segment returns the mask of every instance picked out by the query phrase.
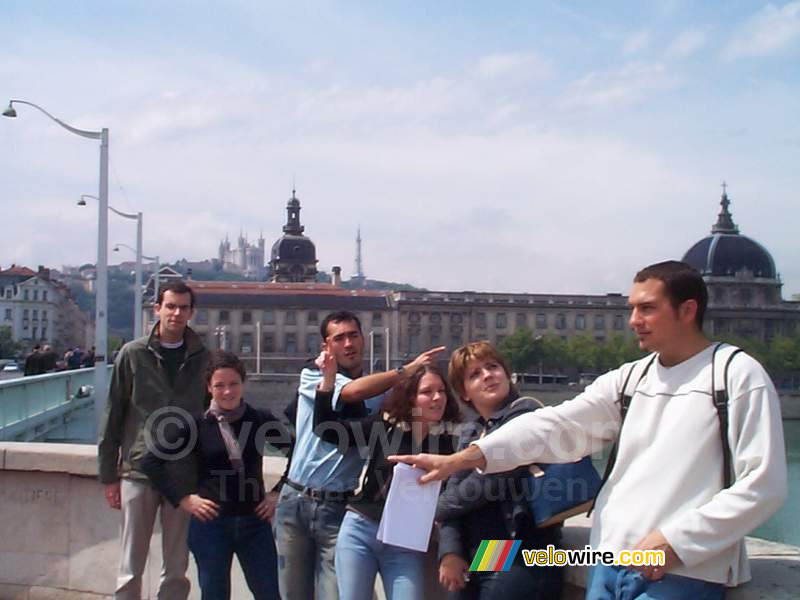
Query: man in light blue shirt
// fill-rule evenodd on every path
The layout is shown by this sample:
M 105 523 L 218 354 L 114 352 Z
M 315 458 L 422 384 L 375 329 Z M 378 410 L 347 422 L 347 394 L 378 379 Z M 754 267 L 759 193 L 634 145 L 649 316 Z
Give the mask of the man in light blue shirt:
M 355 447 L 343 453 L 333 444 L 324 441 L 313 433 L 313 415 L 316 390 L 323 377 L 317 368 L 304 368 L 301 374 L 296 421 L 296 439 L 287 480 L 282 487 L 275 517 L 275 535 L 278 554 L 279 584 L 282 600 L 336 600 L 338 596 L 334 566 L 334 553 L 339 527 L 344 514 L 346 502 L 356 488 L 364 461 Z M 385 392 L 423 365 L 431 363 L 444 348 L 435 348 L 423 353 L 408 364 L 389 371 L 362 376 L 364 341 L 358 316 L 348 311 L 339 311 L 328 315 L 321 323 L 322 348 L 332 354 L 339 368 L 332 399 L 334 409 L 358 415 L 379 409 Z

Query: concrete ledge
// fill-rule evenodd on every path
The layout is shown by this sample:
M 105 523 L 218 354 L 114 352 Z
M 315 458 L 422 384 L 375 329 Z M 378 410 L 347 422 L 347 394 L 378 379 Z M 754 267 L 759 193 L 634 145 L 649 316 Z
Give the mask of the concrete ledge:
M 92 445 L 0 442 L 0 554 L 0 600 L 98 599 L 110 597 L 113 591 L 119 551 L 118 533 L 120 513 L 105 506 L 101 485 L 97 480 L 96 446 Z M 800 598 L 800 548 L 754 538 L 747 538 L 747 549 L 751 559 L 752 581 L 728 592 L 728 600 L 786 600 Z M 160 571 L 160 532 L 157 524 L 144 579 L 143 600 L 154 598 Z M 568 520 L 564 529 L 564 547 L 581 549 L 588 543 L 591 520 L 582 516 Z M 566 567 L 563 600 L 582 599 L 588 569 L 584 567 Z M 283 472 L 286 460 L 278 457 L 264 457 L 265 484 L 270 488 Z M 232 598 L 250 597 L 241 571 L 234 560 Z M 435 554 L 431 553 L 430 586 L 425 598 L 434 600 L 445 597 L 444 591 L 435 583 Z M 191 600 L 200 598 L 194 561 L 190 561 L 188 576 L 192 582 Z

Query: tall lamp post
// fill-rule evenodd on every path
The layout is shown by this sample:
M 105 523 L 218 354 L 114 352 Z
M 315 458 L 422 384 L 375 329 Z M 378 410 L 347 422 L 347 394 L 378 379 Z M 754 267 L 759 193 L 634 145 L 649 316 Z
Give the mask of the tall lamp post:
M 120 216 L 124 218 L 136 220 L 137 224 L 136 251 L 135 290 L 134 339 L 142 334 L 142 239 L 143 217 L 142 212 L 132 213 L 124 213 L 108 204 L 108 209 Z M 78 202 L 78 206 L 86 206 L 85 198 L 98 199 L 97 197 L 82 193 L 81 198 Z
M 98 252 L 96 270 L 95 358 L 94 379 L 94 399 L 95 433 L 99 435 L 101 419 L 104 411 L 108 388 L 106 359 L 107 347 L 107 319 L 108 285 L 107 268 L 108 234 L 108 181 L 109 131 L 106 127 L 99 131 L 83 130 L 72 126 L 55 117 L 38 105 L 28 101 L 11 99 L 2 116 L 14 118 L 18 115 L 13 104 L 21 104 L 30 106 L 41 112 L 53 121 L 70 132 L 85 138 L 100 140 L 100 159 L 98 205 Z
M 155 262 L 154 293 L 154 299 L 157 299 L 159 290 L 159 280 L 158 273 L 160 266 L 160 259 L 158 255 L 154 256 L 142 255 L 141 236 L 137 241 L 137 248 L 133 248 L 127 244 L 121 243 L 116 244 L 113 250 L 118 253 L 120 247 L 124 247 L 136 253 L 137 257 L 137 289 L 138 325 L 135 325 L 136 328 L 135 337 L 146 333 L 140 329 L 142 325 L 142 288 L 141 281 L 142 259 L 150 260 Z M 141 219 L 139 223 L 141 229 Z

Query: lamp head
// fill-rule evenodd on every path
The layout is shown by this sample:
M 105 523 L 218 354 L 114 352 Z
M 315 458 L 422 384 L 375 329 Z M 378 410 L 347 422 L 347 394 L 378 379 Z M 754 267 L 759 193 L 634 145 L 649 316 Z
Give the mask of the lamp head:
M 2 112 L 3 116 L 12 118 L 17 117 L 17 113 L 16 111 L 13 107 L 11 102 L 9 102 L 8 107 Z
M 113 249 L 114 252 L 118 252 L 120 248 L 119 245 L 115 245 L 115 247 Z M 85 205 L 85 202 L 84 203 Z
M 87 203 L 86 202 L 82 197 L 77 203 L 78 206 L 86 206 Z

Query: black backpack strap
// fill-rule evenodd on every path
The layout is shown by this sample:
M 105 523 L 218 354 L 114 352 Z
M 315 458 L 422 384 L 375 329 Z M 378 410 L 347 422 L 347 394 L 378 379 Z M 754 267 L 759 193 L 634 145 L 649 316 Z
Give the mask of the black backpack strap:
M 723 489 L 732 486 L 733 478 L 732 454 L 728 438 L 729 423 L 728 404 L 729 397 L 728 392 L 728 373 L 730 364 L 733 358 L 743 350 L 730 345 L 731 350 L 726 359 L 723 370 L 723 379 L 721 387 L 717 389 L 716 375 L 717 367 L 717 353 L 723 345 L 722 341 L 715 346 L 712 355 L 712 371 L 711 378 L 712 398 L 718 416 L 721 442 L 723 453 Z
M 598 494 L 608 479 L 613 469 L 616 460 L 619 441 L 622 430 L 632 398 L 639 384 L 645 376 L 658 354 L 654 353 L 650 357 L 646 357 L 634 363 L 629 370 L 619 393 L 618 400 L 620 407 L 621 420 L 617 440 L 612 447 L 604 472 Z M 633 375 L 638 368 L 640 371 L 634 382 L 633 387 L 629 389 L 629 385 Z M 596 496 L 591 508 L 587 514 L 590 516 L 597 498 Z

